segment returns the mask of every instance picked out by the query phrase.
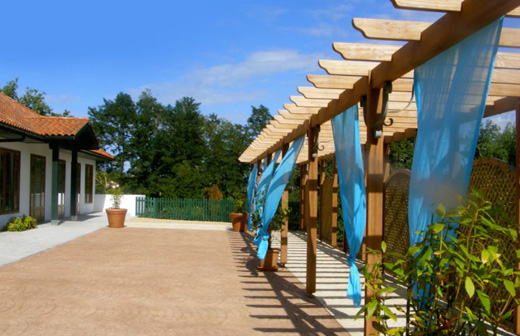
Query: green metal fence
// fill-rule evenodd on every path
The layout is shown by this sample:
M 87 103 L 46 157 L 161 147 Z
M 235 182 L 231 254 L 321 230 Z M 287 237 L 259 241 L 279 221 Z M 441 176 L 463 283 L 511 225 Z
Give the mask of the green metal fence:
M 219 221 L 226 222 L 230 221 L 229 213 L 235 210 L 235 200 L 218 200 L 196 199 L 182 199 L 139 197 L 136 200 L 136 216 L 143 217 L 165 219 L 188 220 L 211 221 Z

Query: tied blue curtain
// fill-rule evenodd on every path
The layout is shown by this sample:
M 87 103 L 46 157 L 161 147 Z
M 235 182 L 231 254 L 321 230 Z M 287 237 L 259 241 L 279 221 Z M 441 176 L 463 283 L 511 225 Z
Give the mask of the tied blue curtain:
M 247 192 L 248 206 L 249 215 L 248 222 L 248 230 L 252 232 L 252 228 L 253 206 L 254 192 L 256 185 L 256 181 L 258 170 L 258 165 L 254 164 L 249 176 Z
M 267 165 L 267 160 L 264 161 L 264 169 L 262 175 L 258 184 L 257 193 L 255 201 L 255 210 L 260 216 L 260 218 L 263 218 L 263 214 L 267 193 L 267 189 L 271 181 L 273 174 L 276 162 L 282 151 L 277 151 L 269 165 Z M 257 245 L 260 243 L 261 237 L 261 232 L 260 228 L 259 228 L 254 239 L 254 244 Z
M 335 147 L 335 155 L 337 163 L 341 201 L 345 231 L 349 247 L 349 253 L 348 260 L 350 271 L 347 293 L 347 297 L 353 299 L 354 304 L 359 307 L 361 303 L 361 288 L 359 272 L 355 263 L 356 257 L 362 242 L 366 225 L 366 196 L 364 170 L 359 133 L 359 113 L 358 106 L 355 105 L 332 119 L 333 136 Z
M 262 219 L 261 238 L 258 247 L 257 255 L 260 260 L 264 259 L 268 249 L 268 242 L 269 238 L 268 229 L 269 225 L 277 210 L 284 191 L 293 171 L 297 159 L 302 148 L 305 136 L 302 136 L 293 142 L 293 144 L 284 157 L 275 172 L 271 182 L 268 187 L 264 210 L 262 215 Z
M 422 239 L 416 232 L 425 230 L 431 220 L 439 201 L 448 209 L 456 207 L 465 195 L 469 181 L 479 129 L 483 115 L 502 26 L 503 18 L 484 28 L 416 69 L 414 86 L 418 112 L 418 131 L 415 146 L 410 185 L 409 205 L 408 209 L 410 240 L 412 246 Z

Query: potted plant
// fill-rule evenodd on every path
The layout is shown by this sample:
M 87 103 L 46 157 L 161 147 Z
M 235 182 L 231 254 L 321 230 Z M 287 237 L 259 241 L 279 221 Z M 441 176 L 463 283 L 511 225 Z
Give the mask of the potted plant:
M 260 261 L 260 266 L 257 268 L 262 271 L 278 271 L 278 257 L 280 252 L 280 248 L 272 248 L 272 233 L 280 231 L 283 224 L 288 220 L 290 211 L 288 207 L 284 206 L 280 206 L 277 211 L 270 224 L 268 230 L 270 236 L 268 249 L 264 260 Z
M 245 232 L 246 230 L 248 219 L 248 214 L 245 210 L 246 201 L 244 195 L 239 195 L 235 201 L 235 212 L 230 213 L 231 220 L 233 227 L 233 232 Z
M 121 199 L 123 195 L 121 188 L 117 186 L 109 189 L 109 193 L 112 198 L 113 204 L 111 208 L 107 208 L 106 211 L 110 228 L 123 228 L 126 214 L 128 209 L 121 209 L 120 207 L 121 203 Z

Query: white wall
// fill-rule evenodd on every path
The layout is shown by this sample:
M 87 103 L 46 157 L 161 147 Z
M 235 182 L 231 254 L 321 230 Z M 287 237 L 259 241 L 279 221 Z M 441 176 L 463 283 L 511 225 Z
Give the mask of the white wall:
M 46 158 L 46 170 L 45 174 L 46 178 L 45 185 L 45 221 L 51 220 L 51 192 L 52 162 L 52 151 L 47 144 L 36 144 L 20 143 L 16 143 L 0 143 L 0 148 L 12 149 L 20 152 L 20 192 L 19 197 L 20 201 L 19 206 L 20 211 L 16 213 L 0 215 L 0 229 L 8 222 L 10 218 L 25 215 L 29 215 L 30 201 L 30 160 L 32 154 L 42 156 Z M 95 201 L 89 204 L 85 203 L 85 165 L 90 163 L 94 168 L 94 172 L 93 191 L 95 195 L 95 184 L 96 164 L 95 160 L 82 157 L 78 157 L 78 163 L 81 163 L 81 179 L 80 214 L 90 213 L 95 211 Z M 66 162 L 66 178 L 65 213 L 66 217 L 70 216 L 71 162 L 71 151 L 61 150 L 58 157 Z
M 145 197 L 145 195 L 123 195 L 121 202 L 120 208 L 128 209 L 127 216 L 132 216 L 132 217 L 136 216 L 136 197 Z M 95 210 L 96 212 L 105 211 L 106 208 L 111 208 L 113 203 L 111 195 L 101 194 L 97 194 L 99 195 L 95 195 L 95 202 L 96 206 Z

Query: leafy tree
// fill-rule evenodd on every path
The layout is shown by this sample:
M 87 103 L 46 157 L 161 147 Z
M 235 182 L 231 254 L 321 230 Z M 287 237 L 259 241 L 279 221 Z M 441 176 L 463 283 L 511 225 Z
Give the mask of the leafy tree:
M 248 137 L 251 142 L 263 129 L 272 118 L 268 108 L 262 105 L 258 107 L 252 106 L 252 112 L 251 116 L 247 120 L 247 127 Z
M 101 145 L 112 152 L 115 157 L 109 170 L 115 170 L 119 173 L 117 178 L 122 185 L 124 185 L 125 169 L 125 164 L 130 160 L 130 151 L 131 129 L 134 127 L 136 118 L 136 107 L 130 95 L 123 93 L 119 93 L 114 100 L 110 100 L 104 99 L 104 104 L 96 108 L 90 106 L 88 113 Z
M 62 113 L 55 113 L 49 105 L 45 101 L 45 97 L 46 93 L 33 88 L 27 88 L 22 96 L 19 96 L 17 92 L 18 90 L 18 78 L 7 82 L 0 90 L 1 91 L 8 96 L 26 106 L 27 107 L 44 116 L 61 116 L 65 117 L 71 115 L 70 111 L 66 110 Z
M 489 120 L 488 119 L 480 131 L 476 149 L 475 158 L 494 158 L 502 160 L 514 166 L 516 157 L 516 128 L 509 122 L 502 132 L 498 125 Z

